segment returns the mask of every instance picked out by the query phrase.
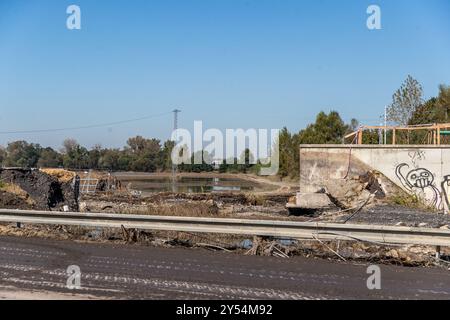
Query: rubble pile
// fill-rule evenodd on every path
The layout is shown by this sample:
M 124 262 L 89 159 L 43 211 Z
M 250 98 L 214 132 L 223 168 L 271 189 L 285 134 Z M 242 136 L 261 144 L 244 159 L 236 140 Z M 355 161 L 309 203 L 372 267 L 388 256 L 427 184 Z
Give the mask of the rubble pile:
M 75 174 L 62 170 L 47 173 L 43 171 L 32 169 L 0 169 L 0 181 L 2 182 L 0 206 L 4 208 L 19 208 L 39 210 L 62 211 L 64 206 L 67 206 L 70 211 L 78 211 L 78 193 L 79 183 Z
M 337 206 L 344 209 L 355 207 L 364 202 L 370 199 L 370 204 L 377 203 L 385 203 L 389 201 L 389 197 L 386 195 L 394 195 L 405 194 L 403 190 L 395 185 L 381 173 L 374 171 L 368 171 L 361 175 L 339 180 L 333 180 L 333 183 L 329 183 L 324 191 Z
M 280 194 L 269 194 L 259 195 L 240 193 L 232 193 L 188 194 L 160 193 L 145 197 L 134 196 L 130 194 L 118 193 L 110 194 L 105 193 L 101 194 L 83 194 L 80 201 L 80 212 L 123 213 L 157 215 L 172 215 L 202 217 L 239 217 L 251 215 L 266 216 L 274 218 L 279 218 L 288 214 L 285 204 L 292 193 Z

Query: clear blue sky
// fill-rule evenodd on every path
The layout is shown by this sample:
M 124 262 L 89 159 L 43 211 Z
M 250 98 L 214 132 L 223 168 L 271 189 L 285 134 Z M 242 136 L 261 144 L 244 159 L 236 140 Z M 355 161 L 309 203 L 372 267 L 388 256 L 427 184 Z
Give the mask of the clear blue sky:
M 280 128 L 286 126 L 293 132 L 313 121 L 318 111 L 336 109 L 346 121 L 354 117 L 365 123 L 376 123 L 386 104 L 409 73 L 422 83 L 426 97 L 436 95 L 439 83 L 450 83 L 450 0 L 397 0 L 375 1 L 353 0 L 132 0 L 95 1 L 91 0 L 0 0 L 0 131 L 9 131 L 69 127 L 112 122 L 166 112 L 181 107 L 180 126 L 190 129 L 194 120 L 203 120 L 206 128 Z M 56 147 L 67 137 L 75 138 L 84 145 L 123 146 L 127 138 L 138 134 L 165 139 L 169 137 L 172 120 L 170 114 L 159 118 L 110 127 L 51 133 L 0 135 L 0 144 L 4 145 L 9 141 L 22 139 Z M 66 7 L 71 4 L 80 5 L 82 13 L 82 30 L 72 32 L 66 28 Z M 370 31 L 366 28 L 366 9 L 371 4 L 378 4 L 382 11 L 382 30 Z

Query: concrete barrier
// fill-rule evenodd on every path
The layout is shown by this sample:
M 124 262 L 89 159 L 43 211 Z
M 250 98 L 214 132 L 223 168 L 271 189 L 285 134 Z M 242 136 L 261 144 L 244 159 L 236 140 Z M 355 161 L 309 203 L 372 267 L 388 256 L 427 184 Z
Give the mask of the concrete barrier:
M 448 212 L 450 205 L 450 147 L 442 146 L 410 145 L 400 145 L 396 146 L 388 145 L 300 145 L 300 193 L 307 193 L 316 192 L 337 181 L 364 174 L 370 171 L 378 171 L 394 184 L 410 194 L 415 194 L 425 203 Z

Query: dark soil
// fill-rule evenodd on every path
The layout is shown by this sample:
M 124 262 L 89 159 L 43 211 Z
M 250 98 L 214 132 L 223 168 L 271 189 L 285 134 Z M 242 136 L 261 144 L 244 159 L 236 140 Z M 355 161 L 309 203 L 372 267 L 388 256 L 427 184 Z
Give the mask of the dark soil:
M 26 201 L 20 198 L 13 194 L 8 193 L 0 190 L 0 208 L 9 209 L 18 209 L 25 210 L 34 209 L 34 207 L 26 202 Z
M 0 178 L 7 183 L 12 183 L 19 186 L 22 189 L 29 194 L 36 204 L 34 209 L 41 210 L 61 210 L 64 205 L 68 205 L 71 211 L 78 211 L 77 188 L 70 183 L 62 183 L 55 178 L 47 174 L 37 170 L 25 169 L 0 169 Z
M 199 193 L 194 194 L 182 193 L 158 193 L 145 197 L 140 197 L 116 193 L 112 194 L 107 193 L 103 194 L 90 195 L 90 194 L 83 195 L 83 200 L 91 200 L 117 202 L 120 203 L 124 202 L 130 204 L 141 204 L 142 202 L 153 203 L 159 203 L 184 200 L 193 201 L 206 201 L 211 200 L 222 203 L 227 204 L 256 205 L 272 205 L 281 204 L 285 205 L 290 197 L 292 197 L 295 193 L 290 192 L 259 195 L 252 196 L 254 195 L 237 192 Z

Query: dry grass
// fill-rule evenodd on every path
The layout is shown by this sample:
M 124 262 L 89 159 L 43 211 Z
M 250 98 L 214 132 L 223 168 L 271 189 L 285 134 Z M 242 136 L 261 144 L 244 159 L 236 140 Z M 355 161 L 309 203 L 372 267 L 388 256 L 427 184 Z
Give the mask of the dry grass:
M 262 195 L 260 195 L 253 193 L 247 193 L 246 196 L 247 203 L 254 206 L 261 206 L 265 205 L 267 201 L 266 200 Z
M 156 215 L 171 216 L 179 216 L 202 217 L 222 217 L 217 206 L 208 202 L 199 202 L 195 203 L 183 202 L 184 203 L 168 204 L 159 205 L 155 204 L 150 204 L 145 206 L 133 207 L 129 207 L 122 211 L 122 213 L 129 214 Z
M 417 209 L 422 210 L 433 212 L 438 212 L 438 211 L 435 206 L 425 204 L 421 199 L 415 195 L 401 194 L 397 194 L 390 197 L 389 198 L 389 202 L 402 206 L 413 209 Z
M 45 173 L 51 176 L 56 178 L 59 181 L 63 183 L 66 183 L 71 181 L 75 178 L 76 174 L 76 173 L 67 170 L 61 169 L 40 169 L 40 171 Z
M 35 201 L 31 198 L 27 192 L 25 191 L 19 186 L 15 184 L 9 183 L 4 183 L 4 181 L 0 187 L 0 190 L 15 195 L 19 198 L 23 200 L 28 204 L 30 205 L 34 205 Z

